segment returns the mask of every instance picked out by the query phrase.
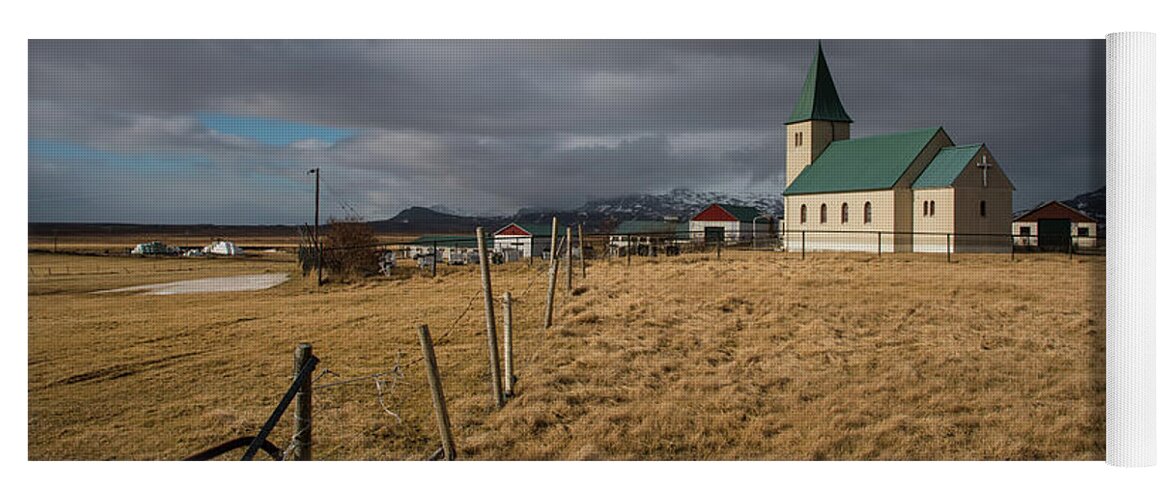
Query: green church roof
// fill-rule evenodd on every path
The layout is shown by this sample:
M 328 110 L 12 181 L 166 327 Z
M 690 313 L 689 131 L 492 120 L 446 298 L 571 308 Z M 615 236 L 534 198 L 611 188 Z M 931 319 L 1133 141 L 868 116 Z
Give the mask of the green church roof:
M 840 100 L 821 47 L 819 42 L 816 57 L 810 67 L 799 98 L 786 124 L 790 124 L 810 120 L 819 120 L 849 123 L 853 121 L 846 112 Z
M 785 195 L 881 190 L 892 188 L 919 154 L 942 128 L 933 127 L 892 134 L 832 142 L 813 163 L 807 166 L 785 191 Z
M 949 187 L 981 148 L 982 144 L 959 146 L 942 148 L 913 184 L 912 189 L 936 188 Z

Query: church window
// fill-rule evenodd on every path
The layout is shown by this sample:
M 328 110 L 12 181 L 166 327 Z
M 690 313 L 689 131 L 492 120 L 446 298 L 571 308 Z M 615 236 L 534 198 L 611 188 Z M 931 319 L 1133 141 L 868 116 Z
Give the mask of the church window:
M 803 204 L 802 204 L 800 208 L 800 223 L 804 225 L 807 221 L 807 206 Z
M 930 203 L 930 216 L 935 216 L 935 203 L 933 199 Z
M 802 132 L 796 132 L 795 135 L 795 146 L 802 146 L 803 142 L 803 136 Z
M 929 205 L 928 201 L 924 201 L 923 204 L 923 215 L 924 217 L 928 216 L 928 211 Z
M 871 202 L 867 201 L 864 205 L 864 224 L 870 224 L 872 221 L 872 207 Z
M 982 217 L 986 217 L 987 213 L 986 208 L 986 203 L 983 199 L 980 202 L 980 216 Z
M 827 205 L 823 203 L 820 207 L 820 223 L 824 225 L 827 221 Z
M 843 224 L 848 223 L 849 218 L 848 207 L 848 203 L 843 203 L 841 206 L 841 223 Z

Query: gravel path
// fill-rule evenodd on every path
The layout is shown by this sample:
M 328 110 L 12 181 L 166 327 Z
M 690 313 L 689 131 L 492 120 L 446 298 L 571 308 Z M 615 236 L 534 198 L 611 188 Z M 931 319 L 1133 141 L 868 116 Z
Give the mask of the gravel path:
M 195 293 L 253 291 L 267 289 L 287 281 L 289 277 L 287 273 L 270 273 L 266 274 L 246 275 L 188 280 L 157 284 L 144 285 L 100 291 L 95 293 L 108 293 L 141 292 L 146 295 L 169 295 Z

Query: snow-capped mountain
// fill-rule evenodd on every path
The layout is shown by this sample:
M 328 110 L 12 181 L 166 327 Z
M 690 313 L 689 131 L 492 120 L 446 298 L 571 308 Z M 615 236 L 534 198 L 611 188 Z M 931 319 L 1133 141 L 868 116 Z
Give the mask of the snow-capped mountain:
M 1106 188 L 1103 187 L 1097 190 L 1079 195 L 1071 199 L 1063 201 L 1063 203 L 1082 212 L 1098 221 L 1104 225 L 1106 221 Z
M 611 217 L 621 220 L 640 219 L 652 220 L 667 217 L 677 217 L 686 220 L 713 203 L 720 203 L 755 207 L 767 214 L 783 216 L 782 198 L 778 195 L 751 193 L 736 194 L 713 192 L 699 192 L 686 189 L 676 189 L 664 194 L 641 194 L 595 200 L 584 204 L 574 211 L 596 216 Z

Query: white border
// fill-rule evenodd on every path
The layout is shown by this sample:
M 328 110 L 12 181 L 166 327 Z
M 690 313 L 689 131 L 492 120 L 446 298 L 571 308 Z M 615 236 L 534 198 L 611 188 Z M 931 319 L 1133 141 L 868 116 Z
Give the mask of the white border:
M 1155 34 L 1130 32 L 1107 35 L 1107 213 L 1111 222 L 1107 230 L 1107 247 L 1109 254 L 1107 265 L 1107 463 L 1119 466 L 1150 466 L 1156 463 L 1155 392 L 1155 366 L 1154 275 L 1148 267 L 1157 260 L 1154 246 L 1155 222 L 1149 215 L 1155 211 Z
M 1168 32 L 1157 4 L 1139 1 L 1037 3 L 997 0 L 958 3 L 840 0 L 832 2 L 634 1 L 595 0 L 587 3 L 521 2 L 347 2 L 203 0 L 199 2 L 22 2 L 7 6 L 1 24 L 6 77 L 3 81 L 4 148 L 10 177 L 3 185 L 4 228 L 0 259 L 9 276 L 24 277 L 27 261 L 27 38 L 123 38 L 180 37 L 203 38 L 576 38 L 1102 38 L 1105 33 L 1122 29 Z M 264 464 L 254 468 L 228 464 L 27 463 L 27 324 L 3 354 L 4 376 L 0 380 L 10 406 L 1 414 L 6 491 L 12 496 L 75 496 L 87 498 L 159 498 L 206 498 L 210 494 L 230 498 L 293 494 L 293 477 L 308 474 L 306 496 L 332 498 L 348 495 L 395 497 L 423 495 L 527 498 L 672 497 L 733 498 L 746 495 L 875 498 L 984 498 L 991 496 L 1049 498 L 1158 497 L 1169 466 L 1135 470 L 1106 467 L 1099 463 L 651 463 L 629 464 L 560 463 L 522 464 L 492 463 L 431 465 L 414 463 L 308 464 Z M 27 284 L 11 277 L 4 287 L 3 304 L 6 319 L 27 318 Z M 1159 257 L 1171 256 L 1171 202 L 1156 206 Z M 1160 267 L 1159 304 L 1171 303 L 1167 266 Z M 1171 197 L 1170 175 L 1158 176 L 1159 191 Z M 1159 388 L 1170 388 L 1167 369 L 1159 369 Z M 1169 307 L 1157 310 L 1159 324 L 1167 325 Z M 1159 411 L 1159 425 L 1167 429 L 1169 411 Z M 1160 358 L 1169 359 L 1169 342 L 1160 343 Z M 1159 116 L 1167 117 L 1167 99 L 1157 103 Z M 1166 82 L 1166 64 L 1159 64 L 1157 81 Z M 1162 432 L 1158 444 L 1166 450 L 1168 432 Z M 1158 142 L 1169 144 L 1165 131 Z

